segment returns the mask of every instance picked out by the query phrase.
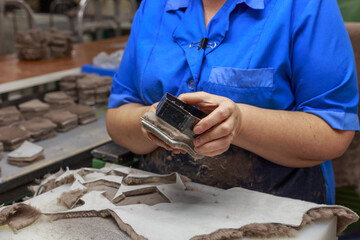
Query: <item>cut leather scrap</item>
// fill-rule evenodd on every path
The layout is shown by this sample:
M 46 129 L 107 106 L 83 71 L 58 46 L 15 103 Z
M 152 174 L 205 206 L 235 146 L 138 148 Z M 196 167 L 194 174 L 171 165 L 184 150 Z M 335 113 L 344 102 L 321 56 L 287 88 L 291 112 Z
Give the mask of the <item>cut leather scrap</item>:
M 8 207 L 6 207 L 0 208 L 0 225 L 8 224 L 11 229 L 16 232 L 16 231 L 25 227 L 31 224 L 37 220 L 41 215 L 41 213 L 36 209 L 26 204 L 20 203 L 16 203 L 12 205 Z
M 117 206 L 123 206 L 137 204 L 144 204 L 150 206 L 151 206 L 162 203 L 169 203 L 170 201 L 160 192 L 155 188 L 155 190 L 151 192 L 149 192 L 142 194 L 138 194 L 126 196 L 122 199 L 113 203 Z
M 69 208 L 73 208 L 74 207 L 76 203 L 80 198 L 82 196 L 87 192 L 87 189 L 75 189 L 77 190 L 72 190 L 68 192 L 63 192 L 60 197 L 59 199 Z
M 90 217 L 66 219 L 60 219 L 56 221 L 50 221 L 48 216 L 42 215 L 35 223 L 15 233 L 13 233 L 9 227 L 5 226 L 1 227 L 0 234 L 0 238 L 3 240 L 131 240 L 123 231 L 122 233 L 115 221 L 110 217 L 105 218 L 99 217 Z M 106 233 L 104 235 L 104 229 L 106 229 Z
M 78 122 L 77 117 L 76 115 L 69 112 L 70 111 L 62 110 L 52 110 L 43 116 L 46 118 L 57 124 L 57 131 L 64 132 L 68 131 L 78 126 Z
M 77 180 L 81 183 L 82 181 L 77 177 L 79 176 L 75 170 L 71 170 L 67 169 L 62 175 L 58 176 L 55 180 L 55 182 L 57 185 L 58 186 L 66 184 L 70 184 Z
M 144 129 L 153 134 L 167 144 L 173 148 L 178 149 L 184 150 L 189 154 L 195 159 L 200 159 L 204 157 L 197 153 L 194 149 L 194 142 L 193 144 L 194 139 L 187 135 L 183 133 L 160 118 L 156 116 L 156 114 L 152 112 L 146 112 L 141 118 Z
M 0 127 L 0 140 L 4 145 L 4 150 L 7 151 L 11 151 L 15 149 L 21 145 L 25 140 L 29 139 L 29 133 L 26 131 L 17 127 L 6 126 L 4 127 Z
M 84 183 L 82 183 L 86 186 L 96 186 L 100 185 L 107 186 L 115 188 L 119 188 L 121 184 L 121 182 L 123 178 L 119 176 L 110 175 L 107 175 L 100 177 L 97 179 L 86 181 L 84 179 Z
M 43 153 L 44 151 L 43 147 L 37 145 L 28 141 L 25 141 L 20 147 L 13 151 L 8 154 L 7 159 L 9 164 L 20 166 L 24 166 L 32 163 L 39 160 L 44 159 Z
M 34 191 L 34 196 L 37 196 L 41 194 L 51 190 L 57 187 L 55 180 L 65 172 L 63 171 L 65 170 L 61 169 L 59 171 L 53 174 L 47 174 L 45 175 L 43 180 L 39 183 L 41 184 L 37 186 L 32 186 L 33 189 L 37 191 Z
M 275 223 L 261 224 L 255 223 L 249 224 L 238 229 L 220 229 L 210 234 L 205 235 L 201 235 L 191 238 L 191 240 L 212 239 L 238 239 L 247 238 L 245 239 L 259 238 L 263 239 L 274 238 L 278 239 L 279 235 L 283 237 L 289 237 L 295 239 L 299 231 L 308 224 L 315 223 L 322 220 L 326 219 L 330 219 L 334 217 L 338 218 L 341 215 L 348 215 L 347 211 L 343 209 L 327 209 L 325 210 L 322 208 L 308 210 L 304 217 L 302 223 L 297 227 L 288 225 Z M 336 232 L 338 233 L 344 231 L 339 229 L 339 224 Z M 344 221 L 354 221 L 349 219 L 344 219 Z M 315 237 L 312 239 L 316 239 L 316 235 L 312 237 Z
M 176 183 L 177 178 L 177 174 L 175 173 L 171 173 L 173 174 L 163 175 L 158 175 L 146 176 L 140 175 L 134 174 L 136 175 L 131 174 L 127 175 L 123 180 L 123 183 L 127 185 L 138 185 L 152 183 L 164 183 L 162 184 Z
M 20 126 L 19 127 L 29 132 L 30 136 L 31 141 L 38 141 L 53 137 L 56 135 L 56 129 L 57 125 L 48 119 L 46 118 L 34 118 L 20 124 Z
M 183 181 L 180 175 L 176 174 L 176 182 L 167 180 L 164 184 L 158 179 L 166 179 L 168 176 L 162 178 L 157 175 L 136 170 L 122 167 L 112 169 L 107 168 L 103 170 L 86 168 L 77 170 L 69 170 L 62 174 L 55 177 L 49 176 L 42 184 L 48 183 L 54 179 L 65 184 L 46 192 L 24 202 L 39 209 L 46 215 L 54 219 L 89 217 L 103 217 L 112 216 L 123 231 L 129 234 L 132 239 L 154 239 L 158 240 L 165 239 L 227 239 L 234 237 L 240 239 L 248 237 L 252 238 L 289 237 L 295 236 L 305 226 L 319 220 L 337 218 L 338 222 L 337 229 L 339 233 L 350 224 L 358 220 L 358 216 L 349 209 L 339 206 L 328 206 L 280 197 L 239 188 L 224 190 L 195 183 Z M 82 182 L 86 182 L 83 176 L 88 176 L 87 181 L 100 183 L 105 177 L 116 176 L 120 178 L 107 178 L 118 183 L 122 182 L 119 172 L 128 177 L 134 177 L 148 181 L 148 183 L 128 186 L 123 183 L 120 187 L 117 195 L 125 194 L 122 203 L 131 205 L 116 206 L 121 202 L 111 202 L 104 191 L 92 190 L 87 187 L 88 192 L 84 194 L 77 200 L 79 204 L 75 204 L 71 210 L 57 201 L 63 192 L 69 192 L 76 189 L 84 189 Z M 153 195 L 157 190 L 170 201 L 168 203 Z M 142 204 L 140 197 L 146 198 L 146 193 L 149 199 L 148 205 Z M 154 176 L 159 177 L 152 183 L 148 180 Z M 70 180 L 70 175 L 73 181 L 65 181 L 66 179 Z

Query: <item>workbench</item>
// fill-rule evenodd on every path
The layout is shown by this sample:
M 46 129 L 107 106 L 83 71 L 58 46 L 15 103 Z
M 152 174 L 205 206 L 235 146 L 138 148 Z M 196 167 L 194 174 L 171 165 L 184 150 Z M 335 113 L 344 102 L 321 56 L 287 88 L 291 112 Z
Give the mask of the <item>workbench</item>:
M 91 158 L 90 151 L 94 148 L 110 141 L 111 140 L 106 131 L 106 113 L 104 112 L 98 114 L 98 120 L 92 123 L 85 125 L 80 125 L 74 129 L 64 133 L 57 133 L 56 137 L 34 143 L 41 146 L 44 148 L 44 155 L 45 159 L 36 162 L 24 167 L 18 167 L 7 163 L 7 156 L 8 152 L 4 152 L 2 160 L 0 162 L 0 166 L 2 170 L 2 174 L 0 178 L 0 201 L 7 201 L 19 195 L 23 190 L 16 191 L 13 195 L 3 194 L 10 190 L 25 185 L 32 181 L 36 178 L 40 178 L 47 173 L 56 171 L 67 166 L 71 166 L 74 168 L 86 165 L 91 167 L 91 161 L 86 161 Z M 87 163 L 83 164 L 85 160 Z
M 106 105 L 97 108 L 98 117 L 97 121 L 87 125 L 80 126 L 66 133 L 58 133 L 56 137 L 35 143 L 45 148 L 45 159 L 26 167 L 20 167 L 12 166 L 7 163 L 7 152 L 5 152 L 0 164 L 2 170 L 2 174 L 0 178 L 0 204 L 15 198 L 22 194 L 26 193 L 28 185 L 33 183 L 34 179 L 40 178 L 46 173 L 58 171 L 60 167 L 71 166 L 72 168 L 84 166 L 84 164 L 91 165 L 90 161 L 84 162 L 91 158 L 90 150 L 111 140 L 107 133 L 105 124 L 106 110 Z M 125 47 L 128 37 L 117 37 L 98 41 L 78 44 L 74 44 L 72 57 L 34 61 L 19 61 L 15 54 L 0 56 L 0 93 L 2 102 L 0 106 L 13 105 L 17 105 L 20 100 L 16 101 L 8 101 L 9 93 L 21 90 L 27 88 L 33 88 L 55 82 L 65 75 L 80 73 L 82 65 L 91 63 L 93 58 L 101 52 L 111 53 L 117 50 Z
M 23 210 L 17 209 L 20 205 L 9 207 L 20 211 L 16 215 L 16 219 L 21 219 L 23 215 L 28 217 L 32 207 L 44 215 L 29 221 L 29 217 L 25 218 L 31 225 L 24 228 L 15 228 L 15 218 L 10 218 L 12 214 L 4 215 L 0 206 L 0 216 L 13 220 L 10 225 L 9 220 L 0 222 L 0 239 L 18 240 L 29 239 L 39 240 L 52 239 L 77 239 L 81 240 L 90 239 L 148 239 L 163 240 L 174 239 L 180 240 L 195 239 L 224 239 L 263 240 L 267 239 L 280 240 L 337 240 L 336 233 L 357 219 L 357 215 L 349 210 L 339 206 L 328 206 L 291 199 L 284 198 L 239 188 L 224 190 L 188 181 L 177 174 L 159 175 L 152 173 L 117 165 L 107 164 L 103 169 L 84 168 L 58 173 L 45 179 L 39 186 L 35 187 L 37 194 L 34 198 L 22 202 Z M 14 233 L 8 226 L 12 226 L 18 232 Z M 304 217 L 308 220 L 302 225 Z

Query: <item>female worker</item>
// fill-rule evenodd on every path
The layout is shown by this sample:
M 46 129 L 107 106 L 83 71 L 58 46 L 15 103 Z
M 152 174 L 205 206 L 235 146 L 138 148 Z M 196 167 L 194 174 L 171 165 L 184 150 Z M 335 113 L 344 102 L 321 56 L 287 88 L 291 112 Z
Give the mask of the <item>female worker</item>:
M 334 204 L 334 182 L 331 162 L 327 161 L 343 154 L 359 127 L 357 112 L 358 94 L 354 58 L 351 46 L 336 0 L 308 0 L 164 0 L 152 1 L 143 1 L 135 17 L 129 39 L 120 68 L 114 78 L 109 104 L 107 123 L 108 132 L 115 142 L 128 148 L 135 153 L 145 154 L 140 164 L 143 169 L 160 173 L 179 172 L 198 182 L 223 188 L 242 187 L 263 192 L 320 203 Z M 140 118 L 146 111 L 155 111 L 156 104 L 167 91 L 182 100 L 199 108 L 209 114 L 194 127 L 194 132 L 199 135 L 194 141 L 196 152 L 207 157 L 195 161 L 187 154 L 179 154 L 179 149 L 173 149 L 142 129 Z

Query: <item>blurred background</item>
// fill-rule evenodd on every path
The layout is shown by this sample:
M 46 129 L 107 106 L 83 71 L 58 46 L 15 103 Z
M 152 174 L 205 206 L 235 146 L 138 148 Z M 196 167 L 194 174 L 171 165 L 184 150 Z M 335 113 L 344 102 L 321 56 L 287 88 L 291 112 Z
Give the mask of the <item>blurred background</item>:
M 53 27 L 62 30 L 68 30 L 72 32 L 74 37 L 74 42 L 86 42 L 128 34 L 130 30 L 132 20 L 140 2 L 136 0 L 24 0 L 0 0 L 0 31 L 4 33 L 2 39 L 0 39 L 3 49 L 0 53 L 2 55 L 12 53 L 16 51 L 14 41 L 17 32 L 26 30 L 30 28 L 35 24 L 37 28 L 47 30 Z
M 69 30 L 73 32 L 74 36 L 74 42 L 81 42 L 92 41 L 110 37 L 129 34 L 133 17 L 141 0 L 26 0 L 22 1 L 0 0 L 0 5 L 5 3 L 5 5 L 0 13 L 3 20 L 1 24 L 4 32 L 5 39 L 3 39 L 4 45 L 1 55 L 15 52 L 14 37 L 18 31 L 22 31 L 28 29 L 31 24 L 26 10 L 17 3 L 24 2 L 31 8 L 33 21 L 35 22 L 37 27 L 46 30 L 53 27 L 63 30 Z M 360 0 L 338 0 L 338 3 L 345 22 L 360 22 Z
M 349 22 L 359 22 L 360 20 L 360 1 L 358 0 L 338 0 L 338 3 L 343 17 L 344 21 Z

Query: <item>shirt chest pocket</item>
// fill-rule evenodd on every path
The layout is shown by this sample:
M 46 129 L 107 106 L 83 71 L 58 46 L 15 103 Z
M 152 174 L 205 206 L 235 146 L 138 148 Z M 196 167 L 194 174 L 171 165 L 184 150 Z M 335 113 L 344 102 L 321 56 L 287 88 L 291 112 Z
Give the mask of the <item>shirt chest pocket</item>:
M 228 67 L 213 67 L 210 73 L 208 81 L 204 86 L 203 90 L 210 93 L 227 97 L 233 100 L 234 102 L 250 104 L 255 106 L 266 107 L 270 104 L 273 90 L 273 68 L 248 69 L 244 69 Z

